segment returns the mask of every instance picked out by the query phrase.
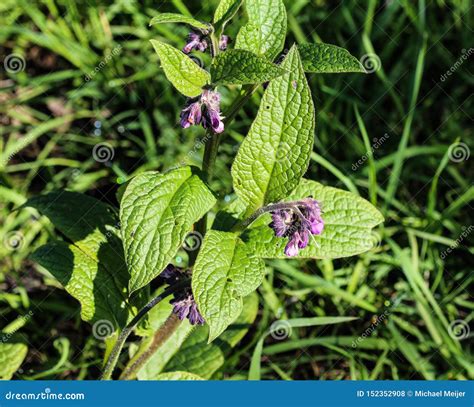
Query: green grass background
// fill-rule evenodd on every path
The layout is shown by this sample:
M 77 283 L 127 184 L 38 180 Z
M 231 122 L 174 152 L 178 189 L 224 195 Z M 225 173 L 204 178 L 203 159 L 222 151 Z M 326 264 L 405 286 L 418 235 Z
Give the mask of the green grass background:
M 316 142 L 307 177 L 360 194 L 381 209 L 387 222 L 375 232 L 376 249 L 358 257 L 332 261 L 268 261 L 268 275 L 259 291 L 260 311 L 256 322 L 216 378 L 246 378 L 250 360 L 258 340 L 274 320 L 318 316 L 353 316 L 359 319 L 336 325 L 294 328 L 290 336 L 281 341 L 268 336 L 263 346 L 261 378 L 270 379 L 473 379 L 472 333 L 463 334 L 473 326 L 473 159 L 472 117 L 474 113 L 472 93 L 472 3 L 468 0 L 349 0 L 343 1 L 287 0 L 289 31 L 287 44 L 323 41 L 345 47 L 356 57 L 375 53 L 381 62 L 373 74 L 309 75 L 317 112 Z M 80 321 L 78 304 L 51 278 L 27 259 L 28 255 L 56 233 L 50 223 L 30 210 L 13 211 L 29 197 L 61 188 L 83 192 L 115 205 L 117 187 L 127 178 L 149 169 L 167 170 L 182 160 L 200 166 L 203 149 L 194 144 L 204 133 L 199 127 L 183 131 L 179 126 L 179 112 L 185 102 L 165 79 L 148 39 L 162 39 L 181 48 L 188 29 L 178 25 L 147 26 L 156 12 L 181 12 L 209 22 L 217 1 L 143 1 L 5 0 L 0 3 L 0 38 L 2 62 L 0 69 L 0 329 L 20 336 L 30 347 L 24 364 L 13 378 L 28 379 L 97 379 L 104 345 L 92 337 L 90 325 Z M 237 117 L 220 149 L 214 185 L 222 200 L 232 200 L 230 164 L 257 111 L 261 89 Z M 115 153 L 110 163 L 96 162 L 91 152 L 99 142 L 108 142 Z M 23 71 L 8 73 L 3 64 L 7 55 L 20 54 L 26 62 Z M 245 18 L 242 9 L 226 30 L 233 39 Z M 223 107 L 228 106 L 238 89 L 223 89 Z M 7 242 L 19 237 L 16 248 Z

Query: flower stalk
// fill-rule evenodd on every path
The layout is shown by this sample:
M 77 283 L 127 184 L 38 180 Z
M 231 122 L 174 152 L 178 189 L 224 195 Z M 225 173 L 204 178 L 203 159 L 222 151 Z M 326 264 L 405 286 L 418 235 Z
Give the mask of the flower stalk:
M 112 375 L 125 342 L 128 337 L 136 327 L 142 318 L 153 308 L 165 298 L 173 294 L 186 288 L 190 283 L 190 279 L 186 279 L 170 287 L 150 301 L 145 307 L 141 309 L 128 325 L 122 330 L 106 362 L 101 380 L 111 380 Z

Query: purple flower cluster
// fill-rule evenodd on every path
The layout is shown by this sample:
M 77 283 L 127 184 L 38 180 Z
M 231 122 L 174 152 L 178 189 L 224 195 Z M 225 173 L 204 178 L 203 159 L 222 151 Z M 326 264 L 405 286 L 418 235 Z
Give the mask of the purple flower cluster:
M 193 32 L 189 32 L 187 41 L 186 45 L 183 47 L 182 51 L 186 54 L 188 54 L 193 50 L 198 50 L 202 52 L 203 52 L 207 49 L 208 45 L 206 40 L 204 36 L 198 34 Z
M 180 116 L 181 120 L 181 126 L 186 129 L 192 125 L 198 125 L 200 124 L 207 129 L 211 128 L 214 133 L 221 133 L 224 129 L 223 118 L 220 111 L 220 94 L 215 91 L 205 89 L 198 99 L 190 99 L 185 107 L 182 111 Z
M 191 286 L 175 293 L 173 298 L 170 302 L 173 306 L 173 311 L 181 321 L 187 318 L 192 325 L 201 325 L 205 323 L 203 318 L 198 309 L 192 293 Z M 167 284 L 172 285 L 178 282 L 183 278 L 189 277 L 189 271 L 178 268 L 170 264 L 166 268 L 160 275 L 160 276 Z
M 306 247 L 309 242 L 310 235 L 320 235 L 324 227 L 324 222 L 321 216 L 321 211 L 319 202 L 311 198 L 306 198 L 297 202 L 293 206 L 288 208 L 272 211 L 272 221 L 269 226 L 274 230 L 275 236 L 280 237 L 288 237 L 289 239 L 285 249 L 285 254 L 290 257 L 296 256 L 300 250 Z
M 191 31 L 188 35 L 186 44 L 182 50 L 185 54 L 189 54 L 194 50 L 198 51 L 205 52 L 208 47 L 208 43 L 206 39 L 206 35 L 199 34 Z M 228 45 L 230 42 L 230 37 L 226 35 L 222 35 L 219 40 L 219 49 L 222 51 L 226 50 Z

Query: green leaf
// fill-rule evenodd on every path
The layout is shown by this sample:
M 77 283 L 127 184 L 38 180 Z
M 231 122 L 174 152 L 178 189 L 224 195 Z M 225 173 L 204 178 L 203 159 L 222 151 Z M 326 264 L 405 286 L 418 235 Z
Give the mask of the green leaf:
M 217 25 L 222 26 L 229 20 L 233 17 L 242 3 L 242 0 L 221 0 L 218 6 L 215 11 L 213 21 Z
M 325 224 L 323 233 L 311 239 L 309 244 L 306 248 L 299 251 L 298 258 L 307 258 L 330 259 L 352 256 L 369 250 L 378 243 L 377 235 L 371 229 L 385 220 L 380 212 L 366 200 L 349 192 L 334 188 L 325 186 L 311 180 L 303 180 L 300 184 L 286 200 L 289 201 L 296 200 L 311 196 L 321 203 L 323 213 L 322 216 Z M 259 226 L 254 228 L 247 230 L 242 238 L 255 253 L 264 258 L 287 258 L 283 252 L 288 239 L 275 237 L 272 229 L 267 226 Z M 265 217 L 266 223 L 271 222 L 268 213 Z
M 173 371 L 175 372 L 170 372 L 159 374 L 156 378 L 156 380 L 170 380 L 174 381 L 179 380 L 205 380 L 203 378 L 191 373 L 182 371 Z
M 183 344 L 166 366 L 165 371 L 184 370 L 196 374 L 208 379 L 223 365 L 225 360 L 223 352 L 217 343 L 207 343 L 207 339 L 209 335 L 209 328 L 206 326 L 196 327 L 196 328 Z
M 267 203 L 279 201 L 287 196 L 297 185 L 307 169 L 314 140 L 315 112 L 310 90 L 306 80 L 297 49 L 294 45 L 281 65 L 288 72 L 277 78 L 270 83 L 262 99 L 258 113 L 247 136 L 244 140 L 235 159 L 232 169 L 234 188 L 238 196 L 249 205 L 248 214 Z
M 256 318 L 258 311 L 258 305 L 259 301 L 256 292 L 253 292 L 243 299 L 243 308 L 241 313 L 237 319 L 223 332 L 215 343 L 222 341 L 227 343 L 231 348 L 236 347 L 246 334 Z
M 281 75 L 285 72 L 282 68 L 272 63 L 264 58 L 260 57 L 249 51 L 233 49 L 217 55 L 211 66 L 211 75 L 213 83 L 220 84 L 250 84 L 267 82 Z
M 180 14 L 174 13 L 162 13 L 152 18 L 149 25 L 159 24 L 164 23 L 183 23 L 187 24 L 204 32 L 209 31 L 210 26 L 207 24 L 199 21 L 191 17 Z
M 216 201 L 212 193 L 201 179 L 199 171 L 191 167 L 182 167 L 163 174 L 156 172 L 146 172 L 134 178 L 128 186 L 123 196 L 120 217 L 122 225 L 122 235 L 126 258 L 131 275 L 129 287 L 132 292 L 146 285 L 157 276 L 172 260 L 183 243 L 187 234 L 191 229 L 193 224 L 212 208 Z
M 304 44 L 299 46 L 299 50 L 303 66 L 306 72 L 317 73 L 328 73 L 351 72 L 360 72 L 365 73 L 365 70 L 359 60 L 353 56 L 345 49 L 334 45 L 321 43 L 317 43 L 315 44 Z
M 122 281 L 126 282 L 127 276 L 123 270 L 125 265 L 122 246 L 119 235 L 119 220 L 113 208 L 94 198 L 80 193 L 61 190 L 34 197 L 28 200 L 22 207 L 32 207 L 48 218 L 59 231 L 70 241 L 93 260 L 101 262 Z
M 135 313 L 134 307 L 139 307 L 142 299 L 136 296 L 132 299 L 128 299 L 128 284 L 130 276 L 125 263 L 122 244 L 119 235 L 119 220 L 112 208 L 98 200 L 83 194 L 66 191 L 57 191 L 49 194 L 35 197 L 27 201 L 22 207 L 33 207 L 46 216 L 71 244 L 61 241 L 51 242 L 35 251 L 31 258 L 50 272 L 81 305 L 81 316 L 85 321 L 94 322 L 100 320 L 107 320 L 116 328 L 124 325 Z
M 27 354 L 28 350 L 27 346 L 22 343 L 8 343 L 0 342 L 0 380 L 10 380 L 15 372 L 19 369 L 25 358 Z
M 204 86 L 210 82 L 210 77 L 209 73 L 198 66 L 194 61 L 181 51 L 165 43 L 155 40 L 150 40 L 161 61 L 161 65 L 168 80 L 174 85 L 176 89 L 184 95 L 190 97 L 195 97 L 201 94 L 203 85 Z
M 81 318 L 91 323 L 101 321 L 111 334 L 118 327 L 123 327 L 127 322 L 128 316 L 127 303 L 124 293 L 127 286 L 118 286 L 112 275 L 103 267 L 101 263 L 96 261 L 75 246 L 62 241 L 53 241 L 41 247 L 31 255 L 31 259 L 39 264 L 47 270 L 61 283 L 68 293 L 78 300 L 81 305 Z
M 260 56 L 264 56 L 270 60 L 272 60 L 282 51 L 284 46 L 287 28 L 287 19 L 285 6 L 282 0 L 246 0 L 245 5 L 249 21 L 246 25 L 241 28 L 237 36 L 235 48 L 248 50 Z
M 194 267 L 192 279 L 192 290 L 199 309 L 209 326 L 209 343 L 218 336 L 238 317 L 242 310 L 242 297 L 248 295 L 259 286 L 263 278 L 264 264 L 240 239 L 237 234 L 210 230 L 206 235 Z

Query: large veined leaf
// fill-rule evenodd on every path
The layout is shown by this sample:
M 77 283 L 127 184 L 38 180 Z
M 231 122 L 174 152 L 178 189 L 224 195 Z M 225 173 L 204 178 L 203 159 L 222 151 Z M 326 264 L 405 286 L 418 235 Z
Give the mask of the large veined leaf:
M 235 159 L 232 169 L 234 188 L 238 196 L 248 204 L 248 213 L 252 212 L 266 203 L 275 202 L 285 198 L 297 185 L 307 169 L 314 140 L 315 112 L 310 90 L 306 80 L 296 46 L 293 46 L 281 66 L 288 72 L 272 81 L 271 81 L 262 99 L 258 113 L 247 136 L 244 140 Z
M 162 13 L 152 18 L 150 22 L 150 26 L 155 24 L 168 23 L 184 23 L 189 25 L 202 31 L 206 32 L 209 30 L 210 26 L 207 24 L 197 20 L 191 17 L 180 14 L 174 13 Z
M 281 75 L 285 72 L 282 68 L 276 65 L 264 58 L 258 56 L 250 51 L 233 49 L 217 55 L 214 59 L 211 68 L 211 75 L 213 83 L 220 84 L 250 84 L 267 82 Z
M 0 342 L 0 380 L 10 380 L 15 372 L 19 369 L 28 352 L 28 349 L 26 345 L 22 343 L 8 343 Z
M 366 72 L 359 60 L 353 56 L 345 49 L 334 45 L 321 43 L 317 43 L 315 44 L 304 44 L 299 46 L 299 50 L 303 66 L 306 72 L 317 73 L 328 73 L 351 72 Z
M 216 200 L 212 193 L 201 179 L 199 171 L 191 167 L 182 167 L 166 173 L 148 172 L 139 175 L 130 182 L 122 198 L 120 216 L 122 227 L 122 237 L 125 250 L 126 260 L 131 274 L 129 286 L 131 292 L 143 287 L 160 274 L 163 269 L 170 263 L 183 243 L 187 234 L 191 229 L 193 224 L 198 220 L 214 205 Z
M 120 225 L 118 217 L 112 208 L 106 204 L 92 197 L 80 193 L 62 190 L 30 198 L 22 207 L 32 207 L 48 218 L 61 233 L 76 246 L 95 261 L 101 261 L 121 282 L 127 282 L 127 274 L 122 272 L 125 267 L 122 244 L 119 235 L 119 229 Z
M 244 49 L 272 60 L 282 51 L 284 46 L 287 28 L 287 19 L 285 6 L 282 0 L 245 0 L 245 6 L 249 22 L 241 28 L 237 36 L 235 47 L 237 49 Z
M 81 316 L 85 321 L 94 322 L 100 320 L 106 320 L 115 327 L 123 326 L 134 313 L 133 306 L 140 306 L 140 298 L 128 299 L 128 289 L 129 273 L 125 263 L 122 244 L 119 237 L 119 220 L 112 208 L 98 200 L 83 194 L 66 191 L 57 191 L 49 194 L 31 198 L 22 206 L 35 208 L 43 215 L 47 216 L 54 225 L 70 243 L 59 241 L 49 243 L 37 250 L 31 257 L 50 272 L 81 305 Z
M 179 50 L 165 43 L 155 40 L 150 40 L 160 59 L 162 67 L 168 80 L 174 85 L 176 89 L 184 95 L 190 97 L 196 97 L 202 93 L 202 87 L 210 82 L 210 76 L 208 72 L 201 68 L 188 56 Z
M 322 216 L 325 223 L 323 233 L 310 239 L 309 245 L 304 249 L 300 250 L 297 257 L 304 258 L 332 259 L 356 255 L 371 249 L 378 243 L 377 235 L 371 229 L 385 220 L 380 212 L 366 200 L 349 192 L 331 187 L 324 186 L 316 182 L 308 180 L 304 180 L 286 200 L 291 201 L 311 196 L 321 203 L 323 213 Z M 246 231 L 243 237 L 249 247 L 258 255 L 264 258 L 285 258 L 284 249 L 288 238 L 275 237 L 272 229 L 268 226 L 257 226 Z M 270 216 L 266 213 L 264 221 L 270 222 Z
M 105 328 L 110 330 L 109 335 L 117 328 L 125 325 L 128 318 L 127 302 L 124 293 L 126 286 L 119 287 L 112 274 L 108 272 L 100 262 L 95 261 L 74 245 L 61 241 L 53 241 L 41 247 L 32 254 L 30 258 L 49 271 L 61 283 L 68 293 L 78 300 L 81 305 L 81 319 L 93 323 L 101 320 Z
M 225 360 L 223 350 L 215 343 L 208 344 L 207 340 L 209 333 L 209 329 L 206 325 L 196 328 L 183 344 L 166 366 L 166 371 L 184 370 L 191 373 L 197 374 L 208 380 L 223 364 Z
M 224 342 L 235 348 L 247 333 L 249 329 L 256 319 L 258 311 L 258 304 L 259 302 L 257 292 L 253 292 L 244 298 L 243 299 L 243 308 L 241 313 L 237 319 L 224 331 L 214 343 L 221 344 L 219 343 Z
M 217 25 L 223 26 L 225 23 L 233 17 L 242 3 L 242 0 L 221 0 L 218 6 L 215 11 L 213 21 Z
M 218 336 L 238 317 L 242 310 L 243 297 L 249 294 L 259 286 L 263 278 L 264 264 L 241 240 L 236 234 L 211 230 L 206 235 L 194 267 L 192 279 L 192 290 L 199 309 L 209 327 L 209 342 Z

